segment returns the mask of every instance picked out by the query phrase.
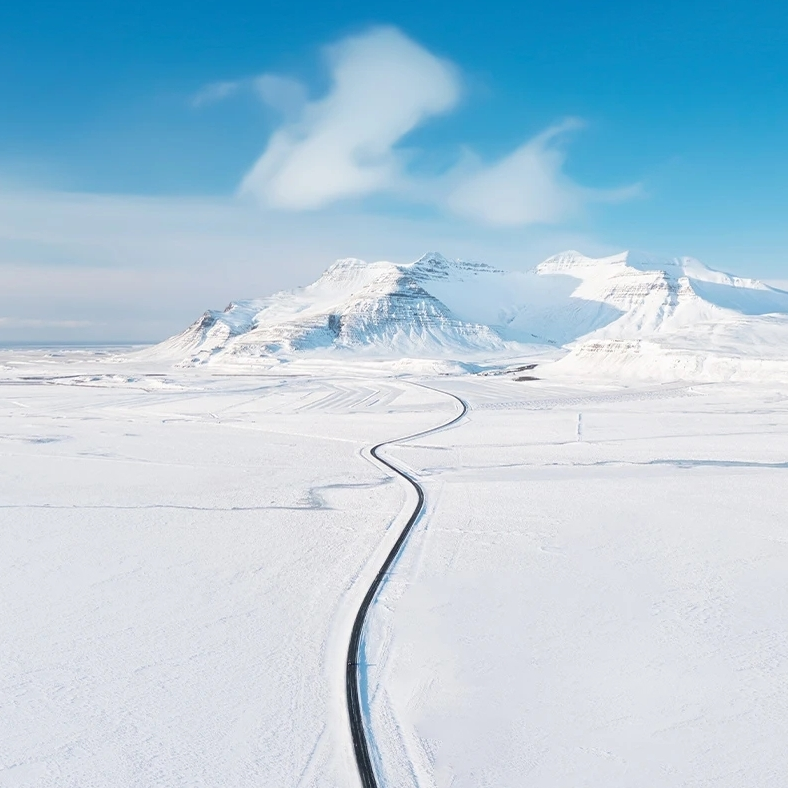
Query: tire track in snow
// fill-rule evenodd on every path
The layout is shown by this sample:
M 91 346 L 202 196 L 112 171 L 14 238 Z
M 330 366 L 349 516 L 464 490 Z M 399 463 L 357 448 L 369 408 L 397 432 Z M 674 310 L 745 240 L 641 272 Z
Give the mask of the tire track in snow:
M 370 739 L 365 728 L 360 686 L 362 678 L 359 669 L 364 625 L 370 609 L 387 573 L 395 562 L 413 527 L 424 509 L 425 497 L 423 489 L 411 475 L 380 455 L 380 450 L 390 445 L 429 435 L 454 425 L 464 417 L 469 409 L 467 403 L 459 397 L 448 392 L 423 386 L 452 398 L 460 405 L 460 413 L 448 421 L 430 429 L 399 438 L 382 442 L 372 447 L 369 453 L 376 461 L 411 485 L 417 493 L 417 503 L 410 516 L 367 591 L 357 612 L 352 628 L 347 657 L 346 678 L 346 694 L 351 734 L 357 766 L 363 788 L 379 788 L 370 753 Z

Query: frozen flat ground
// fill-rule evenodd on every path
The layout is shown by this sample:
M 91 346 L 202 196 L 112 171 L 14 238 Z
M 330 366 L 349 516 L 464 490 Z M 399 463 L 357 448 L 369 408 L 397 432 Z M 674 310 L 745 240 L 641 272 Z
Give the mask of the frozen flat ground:
M 455 412 L 452 399 L 368 368 L 303 370 L 291 378 L 135 369 L 79 354 L 4 353 L 0 357 L 0 617 L 0 786 L 293 786 L 357 786 L 344 695 L 345 650 L 355 609 L 414 497 L 362 454 L 371 444 L 443 422 Z M 471 413 L 453 429 L 385 450 L 422 480 L 429 506 L 373 610 L 365 649 L 372 741 L 383 785 L 459 788 L 678 786 L 784 786 L 788 760 L 788 399 L 779 387 L 735 385 L 629 387 L 459 376 L 420 380 L 467 399 Z M 577 412 L 583 413 L 583 441 L 576 441 Z

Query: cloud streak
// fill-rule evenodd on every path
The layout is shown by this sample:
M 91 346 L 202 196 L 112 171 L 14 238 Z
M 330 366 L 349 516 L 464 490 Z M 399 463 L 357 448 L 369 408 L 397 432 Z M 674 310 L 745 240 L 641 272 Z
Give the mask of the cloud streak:
M 243 80 L 235 81 L 218 81 L 207 84 L 194 95 L 191 99 L 191 105 L 195 108 L 199 108 L 220 102 L 236 94 L 240 91 L 244 84 Z
M 332 82 L 330 92 L 320 100 L 304 104 L 297 118 L 274 132 L 263 154 L 243 180 L 240 192 L 252 195 L 268 207 L 293 210 L 317 209 L 339 200 L 397 189 L 405 177 L 403 155 L 394 148 L 407 134 L 431 117 L 448 111 L 457 104 L 460 94 L 460 82 L 455 67 L 440 59 L 393 28 L 377 28 L 363 35 L 345 39 L 327 50 Z

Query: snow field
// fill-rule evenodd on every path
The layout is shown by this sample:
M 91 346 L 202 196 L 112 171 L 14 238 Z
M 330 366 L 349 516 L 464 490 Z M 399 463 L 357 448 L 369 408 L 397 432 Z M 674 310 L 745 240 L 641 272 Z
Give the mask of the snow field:
M 740 788 L 784 786 L 788 708 L 783 690 L 788 676 L 788 527 L 786 521 L 788 398 L 778 386 L 514 382 L 510 376 L 390 377 L 371 364 L 298 363 L 289 376 L 151 370 L 97 356 L 4 355 L 0 393 L 0 627 L 8 636 L 0 660 L 0 786 L 249 786 L 341 788 L 357 785 L 344 698 L 345 657 L 352 619 L 364 592 L 416 498 L 368 459 L 368 446 L 441 423 L 455 411 L 453 400 L 413 384 L 421 381 L 460 395 L 473 406 L 466 420 L 447 431 L 384 449 L 387 455 L 416 474 L 427 492 L 427 506 L 370 615 L 362 681 L 369 707 L 371 744 L 384 784 L 443 788 L 693 786 Z M 583 415 L 583 441 L 576 441 L 577 412 Z
M 421 475 L 430 508 L 381 597 L 369 639 L 373 730 L 388 784 L 468 788 L 601 786 L 783 786 L 788 772 L 788 705 L 782 690 L 788 678 L 788 523 L 784 514 L 788 505 L 788 400 L 782 392 L 756 388 L 712 386 L 686 390 L 685 396 L 661 399 L 646 391 L 642 400 L 599 396 L 583 410 L 585 441 L 575 441 L 577 408 L 475 410 L 458 429 L 390 450 Z M 502 401 L 512 393 L 510 381 L 484 382 L 477 400 L 477 381 L 454 381 L 449 388 L 474 403 L 499 386 Z M 584 392 L 528 383 L 534 400 L 582 400 Z
M 177 392 L 36 384 L 2 386 L 0 406 L 0 627 L 8 636 L 0 661 L 0 786 L 47 786 L 353 786 L 355 777 L 344 704 L 344 661 L 352 615 L 392 522 L 405 503 L 404 491 L 359 455 L 363 447 L 394 432 L 435 421 L 439 396 L 404 384 L 333 384 L 310 380 L 191 379 Z M 387 413 L 395 400 L 399 413 Z

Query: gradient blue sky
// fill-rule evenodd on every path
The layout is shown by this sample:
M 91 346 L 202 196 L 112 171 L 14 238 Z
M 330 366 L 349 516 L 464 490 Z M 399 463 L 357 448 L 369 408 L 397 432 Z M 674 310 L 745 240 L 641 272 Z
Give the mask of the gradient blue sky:
M 77 0 L 67 3 L 30 1 L 0 7 L 0 276 L 0 339 L 156 339 L 173 332 L 208 307 L 307 282 L 338 255 L 409 260 L 429 248 L 523 269 L 568 246 L 593 254 L 634 247 L 662 254 L 689 254 L 715 267 L 770 280 L 788 280 L 788 154 L 788 11 L 785 3 L 699 2 L 399 3 L 274 3 Z M 364 93 L 380 66 L 385 89 Z M 303 183 L 318 155 L 322 161 L 313 183 Z M 415 92 L 396 92 L 398 73 Z

